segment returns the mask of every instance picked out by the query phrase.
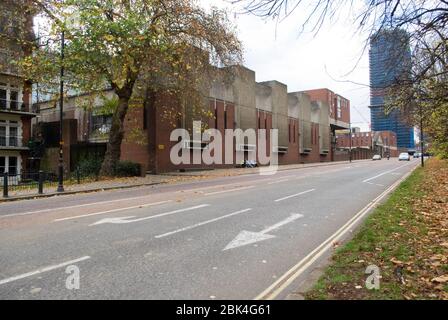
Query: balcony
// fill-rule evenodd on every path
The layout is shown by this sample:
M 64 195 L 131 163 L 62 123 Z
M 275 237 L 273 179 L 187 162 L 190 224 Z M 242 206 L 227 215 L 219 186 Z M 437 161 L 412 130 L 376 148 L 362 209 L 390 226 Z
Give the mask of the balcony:
M 0 110 L 3 111 L 15 111 L 26 112 L 30 109 L 28 109 L 28 105 L 26 103 L 17 101 L 11 100 L 0 99 Z
M 13 136 L 0 136 L 0 149 L 5 150 L 27 150 L 28 148 L 23 146 L 22 138 L 21 137 Z
M 11 100 L 0 99 L 0 113 L 6 113 L 29 117 L 34 117 L 37 115 L 29 110 L 29 105 L 23 102 L 22 102 Z

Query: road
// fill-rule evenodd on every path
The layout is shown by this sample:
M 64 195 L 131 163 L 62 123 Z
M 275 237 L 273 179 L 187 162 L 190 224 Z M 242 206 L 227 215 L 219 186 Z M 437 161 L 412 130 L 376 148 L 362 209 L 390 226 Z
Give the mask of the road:
M 376 202 L 393 186 L 418 165 L 418 161 L 402 162 L 392 159 L 374 162 L 368 161 L 283 171 L 271 176 L 249 175 L 219 178 L 198 182 L 159 186 L 4 203 L 0 204 L 0 299 L 281 299 L 296 288 L 298 281 L 303 281 L 336 240 L 347 236 Z M 76 277 L 79 270 L 79 289 L 76 289 Z

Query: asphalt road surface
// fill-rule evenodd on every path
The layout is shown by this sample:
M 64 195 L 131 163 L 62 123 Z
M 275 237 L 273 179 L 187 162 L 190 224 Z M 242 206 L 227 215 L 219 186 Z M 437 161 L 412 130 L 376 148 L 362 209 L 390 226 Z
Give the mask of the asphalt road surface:
M 395 185 L 418 165 L 418 161 L 402 162 L 393 159 L 374 162 L 368 161 L 284 171 L 271 176 L 250 175 L 220 178 L 199 182 L 168 185 L 4 203 L 0 204 L 0 299 L 282 299 L 295 289 L 298 281 L 304 281 L 311 269 L 326 254 L 337 236 L 347 236 L 370 209 Z

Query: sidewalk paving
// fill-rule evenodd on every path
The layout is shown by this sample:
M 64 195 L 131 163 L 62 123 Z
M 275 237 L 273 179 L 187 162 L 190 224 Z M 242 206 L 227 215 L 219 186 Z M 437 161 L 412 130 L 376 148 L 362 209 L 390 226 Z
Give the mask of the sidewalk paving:
M 44 188 L 44 194 L 40 195 L 37 192 L 37 186 L 34 188 L 18 190 L 9 190 L 9 198 L 0 198 L 0 202 L 30 199 L 80 193 L 95 192 L 117 189 L 131 188 L 163 184 L 169 184 L 194 181 L 224 177 L 236 176 L 260 173 L 260 168 L 230 168 L 226 169 L 222 169 L 195 171 L 179 172 L 173 172 L 156 175 L 148 175 L 144 177 L 117 178 L 77 184 L 64 184 L 65 191 L 61 193 L 57 191 L 57 184 Z M 282 171 L 313 167 L 337 165 L 345 163 L 349 165 L 348 161 L 342 162 L 333 162 L 319 163 L 301 164 L 285 165 L 279 166 L 278 171 Z M 352 163 L 366 162 L 371 160 L 357 160 Z

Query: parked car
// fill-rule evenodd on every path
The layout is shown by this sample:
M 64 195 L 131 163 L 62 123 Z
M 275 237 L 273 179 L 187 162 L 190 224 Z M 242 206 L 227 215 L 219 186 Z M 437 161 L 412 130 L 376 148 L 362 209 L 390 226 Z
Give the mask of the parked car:
M 410 161 L 411 158 L 409 154 L 407 153 L 401 153 L 399 156 L 399 161 Z
M 416 158 L 420 158 L 421 156 L 421 154 L 417 152 L 418 153 L 415 153 L 413 157 Z
M 378 160 L 382 160 L 382 159 L 381 155 L 374 155 L 372 159 L 374 161 Z

